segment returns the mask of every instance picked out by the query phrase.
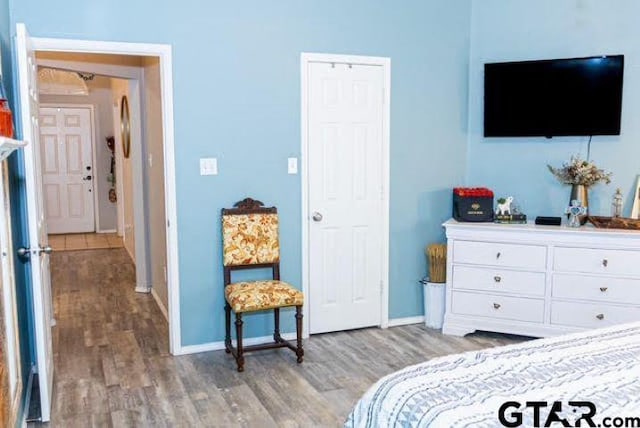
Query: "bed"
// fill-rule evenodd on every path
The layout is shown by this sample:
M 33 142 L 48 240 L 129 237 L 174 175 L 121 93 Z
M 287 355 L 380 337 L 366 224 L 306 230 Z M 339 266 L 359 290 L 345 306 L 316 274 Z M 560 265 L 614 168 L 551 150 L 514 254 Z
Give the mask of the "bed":
M 506 426 L 499 418 L 500 408 L 507 402 L 521 403 L 519 407 L 512 403 L 502 410 L 504 421 L 512 424 L 522 417 L 522 426 L 534 426 L 535 408 L 525 404 L 532 401 L 543 401 L 549 404 L 545 407 L 539 407 L 540 426 L 544 426 L 545 418 L 554 413 L 575 427 L 575 419 L 588 412 L 588 404 L 569 406 L 568 401 L 589 401 L 597 413 L 593 419 L 596 424 L 608 417 L 640 417 L 640 322 L 550 338 L 535 340 L 513 345 L 446 356 L 408 367 L 385 377 L 372 386 L 356 404 L 345 423 L 346 427 L 484 427 Z M 554 401 L 561 401 L 560 408 L 556 407 L 550 412 Z

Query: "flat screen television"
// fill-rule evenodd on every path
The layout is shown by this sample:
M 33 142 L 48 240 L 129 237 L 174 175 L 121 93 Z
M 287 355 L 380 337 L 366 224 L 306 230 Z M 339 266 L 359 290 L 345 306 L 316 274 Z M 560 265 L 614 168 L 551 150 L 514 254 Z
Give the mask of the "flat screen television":
M 580 58 L 498 63 L 486 63 L 484 70 L 484 137 L 571 136 L 619 135 L 622 99 L 624 55 Z

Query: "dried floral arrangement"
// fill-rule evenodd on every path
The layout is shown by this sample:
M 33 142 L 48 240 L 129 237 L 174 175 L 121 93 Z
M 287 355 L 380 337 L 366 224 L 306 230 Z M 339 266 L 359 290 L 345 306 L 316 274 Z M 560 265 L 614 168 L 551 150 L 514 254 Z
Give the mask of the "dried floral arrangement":
M 583 185 L 588 187 L 596 184 L 600 182 L 610 183 L 612 173 L 599 168 L 591 161 L 581 159 L 580 156 L 572 156 L 570 161 L 563 163 L 562 167 L 558 168 L 547 165 L 549 170 L 562 184 Z

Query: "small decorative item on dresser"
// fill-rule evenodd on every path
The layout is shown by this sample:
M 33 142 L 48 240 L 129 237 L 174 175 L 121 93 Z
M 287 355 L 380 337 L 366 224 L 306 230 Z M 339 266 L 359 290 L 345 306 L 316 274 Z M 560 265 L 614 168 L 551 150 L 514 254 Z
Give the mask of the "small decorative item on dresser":
M 612 217 L 617 218 L 622 217 L 623 205 L 623 196 L 620 188 L 617 188 L 616 192 L 613 197 L 611 211 L 612 209 L 611 215 Z
M 501 198 L 497 199 L 497 205 L 496 212 L 494 218 L 494 222 L 498 223 L 511 224 L 523 224 L 527 222 L 527 218 L 526 215 L 520 212 L 517 206 L 514 202 L 514 198 L 510 196 L 506 198 Z
M 581 202 L 575 199 L 571 201 L 571 205 L 566 209 L 566 213 L 569 214 L 569 227 L 579 227 L 583 224 L 580 219 L 582 215 L 586 217 L 587 213 L 587 207 L 581 206 Z
M 465 222 L 489 222 L 493 221 L 494 212 L 493 211 L 493 200 L 494 194 L 489 188 L 466 188 L 460 187 L 453 189 L 453 216 L 455 220 Z
M 613 229 L 640 230 L 640 219 L 617 217 L 589 216 L 588 218 L 589 222 L 593 224 L 596 228 Z
M 511 205 L 513 201 L 513 198 L 514 197 L 510 196 L 506 198 L 501 198 L 497 199 L 497 203 L 496 214 L 499 215 L 508 215 L 512 214 L 511 211 Z
M 561 183 L 572 185 L 570 197 L 570 205 L 573 200 L 578 200 L 583 208 L 588 208 L 588 188 L 600 182 L 610 183 L 612 173 L 599 168 L 592 162 L 588 160 L 584 160 L 577 156 L 572 156 L 569 162 L 564 162 L 561 168 L 555 168 L 547 164 L 549 170 Z M 584 215 L 579 218 L 580 224 L 585 224 L 588 216 Z
M 494 223 L 513 224 L 527 224 L 527 216 L 524 214 L 518 214 L 514 213 L 509 215 L 501 215 L 497 214 L 494 219 Z

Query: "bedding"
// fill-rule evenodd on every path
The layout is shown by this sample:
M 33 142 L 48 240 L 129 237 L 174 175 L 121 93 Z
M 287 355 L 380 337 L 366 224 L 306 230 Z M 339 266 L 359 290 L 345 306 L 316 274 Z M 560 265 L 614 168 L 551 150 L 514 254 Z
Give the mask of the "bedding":
M 369 389 L 357 403 L 345 422 L 345 427 L 484 427 L 507 426 L 543 426 L 551 418 L 562 418 L 567 424 L 559 423 L 550 426 L 576 426 L 576 420 L 584 416 L 592 421 L 583 420 L 581 426 L 590 426 L 589 422 L 598 423 L 617 423 L 612 418 L 638 417 L 639 425 L 614 425 L 619 426 L 640 426 L 640 322 L 601 329 L 530 341 L 518 344 L 446 356 L 408 367 L 381 379 Z

